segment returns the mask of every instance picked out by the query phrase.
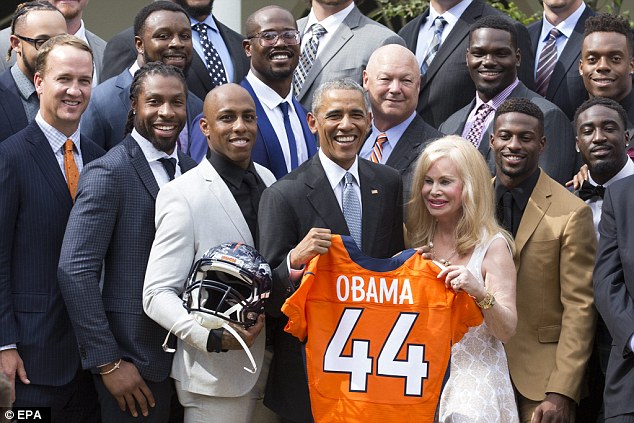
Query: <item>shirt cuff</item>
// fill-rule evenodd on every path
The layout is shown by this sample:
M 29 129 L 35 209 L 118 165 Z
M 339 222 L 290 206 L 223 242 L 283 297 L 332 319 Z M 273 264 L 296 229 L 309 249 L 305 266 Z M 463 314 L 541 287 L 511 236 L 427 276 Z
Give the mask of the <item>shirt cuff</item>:
M 634 334 L 630 337 L 629 344 L 630 352 L 634 352 Z
M 12 349 L 17 349 L 17 344 L 7 344 L 9 345 L 1 346 L 0 347 L 0 351 L 2 351 Z
M 297 288 L 300 282 L 304 272 L 305 266 L 306 265 L 302 265 L 301 269 L 292 269 L 290 263 L 290 258 L 291 252 L 294 250 L 292 250 L 288 252 L 286 263 L 287 261 L 287 268 L 290 282 L 292 283 L 295 288 Z

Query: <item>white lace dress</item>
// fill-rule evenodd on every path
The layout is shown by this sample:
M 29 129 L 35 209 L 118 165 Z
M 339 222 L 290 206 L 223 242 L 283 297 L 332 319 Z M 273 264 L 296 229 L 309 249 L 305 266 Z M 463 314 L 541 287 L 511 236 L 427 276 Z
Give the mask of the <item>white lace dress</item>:
M 472 327 L 458 343 L 453 345 L 451 352 L 450 376 L 441 395 L 438 414 L 440 422 L 489 423 L 510 423 L 519 422 L 518 414 L 503 344 L 488 332 L 485 321 L 480 326 Z M 481 269 L 485 254 L 493 240 L 503 236 L 497 233 L 493 238 L 475 248 L 467 267 L 484 286 Z

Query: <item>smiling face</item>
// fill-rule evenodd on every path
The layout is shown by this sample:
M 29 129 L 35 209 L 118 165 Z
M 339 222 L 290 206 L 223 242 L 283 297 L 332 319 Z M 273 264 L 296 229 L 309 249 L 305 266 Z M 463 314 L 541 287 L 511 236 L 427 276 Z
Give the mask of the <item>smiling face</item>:
M 516 186 L 530 176 L 538 167 L 539 156 L 545 147 L 545 139 L 537 118 L 523 113 L 515 112 L 508 112 L 497 117 L 494 124 L 494 132 L 491 137 L 491 147 L 494 152 L 497 169 L 497 175 L 505 186 L 510 187 Z
M 87 51 L 68 45 L 60 45 L 53 48 L 48 54 L 44 72 L 36 72 L 34 79 L 35 87 L 40 99 L 40 112 L 45 121 L 66 135 L 69 136 L 77 130 L 81 116 L 88 104 L 91 93 L 93 69 L 93 62 L 91 54 Z
M 251 158 L 251 151 L 255 142 L 257 133 L 257 122 L 255 106 L 252 98 L 246 90 L 237 84 L 225 84 L 215 88 L 207 95 L 204 105 L 204 116 L 200 121 L 200 127 L 202 132 L 206 137 L 210 148 L 220 155 L 244 169 L 248 168 Z
M 431 216 L 439 221 L 454 222 L 458 221 L 462 213 L 462 204 L 463 182 L 456 166 L 453 161 L 446 157 L 441 157 L 432 163 L 424 177 L 423 187 L 421 193 L 425 204 Z
M 630 52 L 625 35 L 617 32 L 593 32 L 584 38 L 582 46 L 582 53 L 579 66 L 579 71 L 583 78 L 585 87 L 591 97 L 606 97 L 618 101 L 628 96 L 632 88 L 632 74 L 634 70 L 634 60 Z
M 166 64 L 172 65 L 186 72 L 192 60 L 193 50 L 190 24 L 189 20 L 185 14 L 180 12 L 164 10 L 160 10 L 150 14 L 146 19 L 141 36 L 135 36 L 135 43 L 137 51 L 143 55 L 145 63 L 156 61 L 160 61 Z
M 271 31 L 279 34 L 275 45 L 271 46 L 262 46 L 258 37 L 245 40 L 243 44 L 247 57 L 251 59 L 251 69 L 257 78 L 269 86 L 280 80 L 288 80 L 289 83 L 298 64 L 300 52 L 300 45 L 287 45 L 280 34 L 285 31 L 296 31 L 296 22 L 292 15 L 286 10 L 279 8 L 268 8 L 257 13 L 254 17 L 252 27 L 248 29 L 248 33 L 253 35 L 258 33 Z
M 471 34 L 470 43 L 467 53 L 466 58 L 470 76 L 474 83 L 479 96 L 486 103 L 513 83 L 517 76 L 517 69 L 520 64 L 520 54 L 519 49 L 513 47 L 510 33 L 501 29 L 487 28 L 481 28 L 476 30 Z
M 577 135 L 577 146 L 591 173 L 592 178 L 598 183 L 605 183 L 619 172 L 628 159 L 626 151 L 626 145 L 628 141 L 628 134 L 620 116 L 617 111 L 602 105 L 594 105 L 579 114 L 576 125 Z
M 324 92 L 318 109 L 307 115 L 307 119 L 309 127 L 313 133 L 318 135 L 320 148 L 326 156 L 342 168 L 347 169 L 354 163 L 358 150 L 368 133 L 371 122 L 371 115 L 366 109 L 362 92 L 350 89 L 332 89 Z
M 136 130 L 145 138 L 150 141 L 157 150 L 171 154 L 175 147 L 178 137 L 186 122 L 186 87 L 179 78 L 173 76 L 153 75 L 149 74 L 143 82 L 137 99 L 132 99 L 131 106 L 135 113 L 134 125 Z

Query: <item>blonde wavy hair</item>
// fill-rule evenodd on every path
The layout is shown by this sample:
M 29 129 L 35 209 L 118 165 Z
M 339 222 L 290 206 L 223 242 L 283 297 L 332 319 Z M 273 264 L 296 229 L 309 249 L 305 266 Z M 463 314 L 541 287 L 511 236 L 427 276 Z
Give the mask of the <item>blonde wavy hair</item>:
M 433 163 L 442 158 L 447 158 L 456 166 L 459 177 L 463 183 L 462 196 L 462 213 L 455 226 L 456 250 L 458 254 L 464 255 L 481 242 L 485 241 L 495 234 L 500 232 L 504 235 L 513 250 L 514 246 L 512 238 L 496 221 L 494 193 L 490 172 L 480 152 L 464 139 L 458 136 L 449 135 L 432 142 L 426 147 L 417 160 L 413 178 L 411 196 L 407 205 L 407 211 L 406 229 L 410 246 L 417 247 L 427 244 L 432 240 L 436 226 L 436 222 L 429 212 L 421 194 L 425 177 Z

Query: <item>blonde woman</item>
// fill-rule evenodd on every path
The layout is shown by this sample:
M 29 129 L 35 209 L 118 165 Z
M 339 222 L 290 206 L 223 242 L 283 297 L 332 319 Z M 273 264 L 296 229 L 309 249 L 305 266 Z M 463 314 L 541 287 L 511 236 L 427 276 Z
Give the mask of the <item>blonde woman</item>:
M 470 330 L 461 341 L 452 347 L 450 376 L 441 396 L 439 411 L 439 422 L 518 422 L 518 415 L 503 345 L 515 332 L 517 317 L 515 292 L 516 274 L 512 256 L 513 242 L 509 234 L 500 227 L 495 218 L 494 197 L 490 173 L 482 156 L 469 142 L 457 136 L 447 136 L 429 144 L 418 159 L 414 175 L 411 199 L 408 204 L 408 217 L 406 225 L 410 246 L 417 247 L 427 245 L 433 259 L 444 264 L 445 268 L 439 275 L 445 282 L 448 289 L 467 292 L 482 309 L 484 320 L 483 324 Z

